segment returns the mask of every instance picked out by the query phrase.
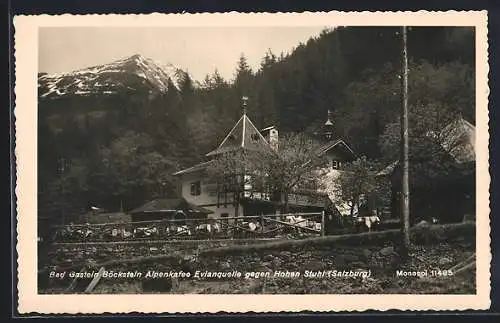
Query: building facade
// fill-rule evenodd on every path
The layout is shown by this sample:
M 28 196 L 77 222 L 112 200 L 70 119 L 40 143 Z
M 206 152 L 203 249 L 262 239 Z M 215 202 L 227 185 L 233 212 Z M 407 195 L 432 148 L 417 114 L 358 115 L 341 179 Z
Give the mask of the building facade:
M 242 187 L 242 189 L 230 189 L 226 186 L 222 186 L 209 176 L 207 169 L 215 162 L 215 158 L 221 154 L 243 150 L 255 150 L 270 149 L 279 150 L 279 134 L 276 126 L 270 126 L 259 131 L 244 111 L 243 114 L 216 149 L 206 154 L 207 161 L 179 171 L 173 174 L 180 179 L 179 194 L 189 202 L 214 212 L 211 216 L 216 218 L 235 217 L 251 215 L 276 214 L 281 212 L 281 202 L 283 197 L 268 193 L 264 189 L 254 187 L 245 180 L 249 175 L 245 173 L 234 182 L 234 187 Z M 354 153 L 344 140 L 334 136 L 333 127 L 330 111 L 327 120 L 317 134 L 321 144 L 320 153 L 324 155 L 329 162 L 324 168 L 337 170 L 342 167 L 342 163 L 352 161 L 355 157 Z M 288 196 L 289 212 L 320 212 L 331 204 L 331 200 L 326 192 L 310 191 L 296 192 Z

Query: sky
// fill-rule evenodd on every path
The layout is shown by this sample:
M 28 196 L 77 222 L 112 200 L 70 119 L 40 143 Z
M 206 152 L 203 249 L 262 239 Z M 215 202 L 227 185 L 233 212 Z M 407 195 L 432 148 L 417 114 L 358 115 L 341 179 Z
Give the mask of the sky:
M 229 80 L 233 78 L 237 61 L 242 53 L 247 57 L 249 65 L 255 70 L 259 67 L 262 58 L 269 49 L 278 56 L 282 52 L 289 52 L 301 42 L 305 42 L 311 37 L 317 36 L 326 26 L 302 27 L 186 27 L 44 27 L 39 29 L 39 72 L 45 72 L 50 74 L 68 72 L 87 67 L 109 63 L 115 60 L 138 54 L 166 64 L 170 63 L 189 72 L 197 81 L 202 81 L 206 74 L 212 73 L 216 68 L 223 77 Z

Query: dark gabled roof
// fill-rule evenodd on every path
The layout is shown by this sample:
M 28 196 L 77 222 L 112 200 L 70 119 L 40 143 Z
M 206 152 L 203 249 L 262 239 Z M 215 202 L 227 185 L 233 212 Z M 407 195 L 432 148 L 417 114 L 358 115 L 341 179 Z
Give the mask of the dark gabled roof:
M 264 132 L 271 129 L 276 128 L 276 126 L 272 125 L 273 126 L 269 126 L 264 128 L 259 131 Z
M 449 123 L 441 132 L 443 139 L 442 145 L 455 160 L 459 164 L 472 162 L 475 161 L 475 126 L 460 116 L 460 117 Z
M 218 148 L 205 155 L 208 157 L 240 149 L 257 150 L 265 149 L 269 146 L 266 140 L 245 113 L 242 116 L 224 139 L 218 147 Z
M 192 173 L 205 170 L 208 167 L 215 161 L 213 160 L 209 160 L 211 161 L 204 162 L 193 166 L 186 169 L 181 170 L 174 173 L 171 175 L 176 176 L 191 173 Z
M 334 147 L 340 145 L 344 146 L 350 153 L 354 155 L 354 153 L 350 146 L 343 140 L 341 139 L 337 139 L 324 144 L 318 149 L 318 154 L 323 154 L 327 152 Z
M 442 148 L 453 158 L 458 168 L 470 169 L 471 165 L 475 166 L 475 126 L 460 116 L 451 122 L 442 129 L 440 134 L 443 139 L 441 143 Z M 397 160 L 392 162 L 375 175 L 379 176 L 386 176 L 392 174 L 399 164 L 399 160 Z
M 376 174 L 376 176 L 387 176 L 393 173 L 393 172 L 398 165 L 399 164 L 399 160 L 395 160 L 397 161 L 394 161 L 387 166 Z
M 275 129 L 277 127 L 273 125 L 271 126 L 269 126 L 264 128 L 259 131 L 262 133 L 264 133 L 270 131 L 271 129 Z
M 161 199 L 157 199 L 150 201 L 139 207 L 129 212 L 131 214 L 145 213 L 166 212 L 185 211 L 183 212 L 191 213 L 210 214 L 215 212 L 209 210 L 195 205 L 195 204 L 187 202 L 184 198 L 165 198 Z

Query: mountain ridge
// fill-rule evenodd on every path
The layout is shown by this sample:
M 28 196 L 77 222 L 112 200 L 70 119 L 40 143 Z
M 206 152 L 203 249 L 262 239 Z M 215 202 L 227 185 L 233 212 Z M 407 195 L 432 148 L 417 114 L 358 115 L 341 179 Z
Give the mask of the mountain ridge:
M 134 55 L 116 60 L 106 64 L 96 65 L 75 70 L 68 72 L 50 74 L 43 72 L 38 73 L 38 93 L 40 99 L 52 99 L 67 95 L 77 95 L 81 96 L 98 95 L 109 95 L 118 94 L 125 91 L 136 90 L 141 87 L 145 87 L 150 94 L 159 94 L 167 92 L 169 80 L 178 89 L 180 80 L 188 73 L 170 63 L 165 64 L 143 56 L 139 54 Z

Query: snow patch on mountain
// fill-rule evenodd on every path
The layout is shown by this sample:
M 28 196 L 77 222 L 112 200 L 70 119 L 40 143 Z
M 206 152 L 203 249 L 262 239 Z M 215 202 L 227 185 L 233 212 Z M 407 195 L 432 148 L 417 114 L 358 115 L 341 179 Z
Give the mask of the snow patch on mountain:
M 137 54 L 130 57 L 122 59 L 106 64 L 82 69 L 66 73 L 48 75 L 44 73 L 39 74 L 38 82 L 39 98 L 46 98 L 57 97 L 69 94 L 83 95 L 104 94 L 112 94 L 136 88 L 130 84 L 130 77 L 139 78 L 133 82 L 139 81 L 150 88 L 150 92 L 166 93 L 168 86 L 169 78 L 177 88 L 178 84 L 184 72 L 178 68 L 171 64 L 163 64 Z

